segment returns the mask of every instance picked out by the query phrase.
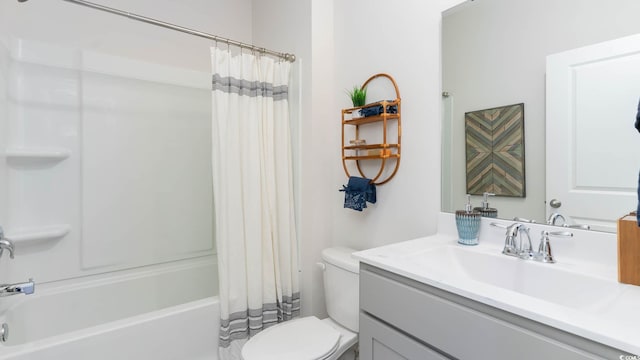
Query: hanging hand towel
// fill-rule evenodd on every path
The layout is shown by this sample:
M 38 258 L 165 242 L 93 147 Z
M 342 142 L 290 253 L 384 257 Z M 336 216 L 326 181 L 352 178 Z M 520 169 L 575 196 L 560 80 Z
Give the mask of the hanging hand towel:
M 361 211 L 367 207 L 366 202 L 372 203 L 376 203 L 376 193 L 375 184 L 372 183 L 370 179 L 351 176 L 346 187 L 343 184 L 343 189 L 339 190 L 345 192 L 344 208 L 349 208 L 354 210 Z

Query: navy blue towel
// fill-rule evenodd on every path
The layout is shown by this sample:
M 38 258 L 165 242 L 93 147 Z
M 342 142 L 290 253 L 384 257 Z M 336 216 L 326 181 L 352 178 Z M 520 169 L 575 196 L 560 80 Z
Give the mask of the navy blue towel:
M 383 113 L 383 106 L 381 105 L 372 105 L 374 106 L 366 107 L 360 110 L 361 115 L 365 117 L 374 116 L 375 116 L 379 115 Z M 387 105 L 387 110 L 385 111 L 389 114 L 396 114 L 397 112 L 397 105 Z
M 345 192 L 344 208 L 349 208 L 354 210 L 361 211 L 367 207 L 366 202 L 372 203 L 376 203 L 376 193 L 375 184 L 372 183 L 370 179 L 352 176 L 350 177 L 347 185 L 343 185 L 343 189 L 339 190 Z

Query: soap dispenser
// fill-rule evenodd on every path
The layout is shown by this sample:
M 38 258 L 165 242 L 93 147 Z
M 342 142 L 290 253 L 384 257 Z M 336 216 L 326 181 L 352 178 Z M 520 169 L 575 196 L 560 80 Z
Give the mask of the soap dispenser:
M 497 214 L 498 212 L 496 208 L 490 208 L 489 206 L 488 197 L 491 196 L 495 196 L 495 194 L 494 193 L 484 192 L 483 195 L 483 200 L 480 207 L 476 207 L 472 210 L 479 212 L 480 213 L 482 217 L 495 218 L 497 218 Z
M 471 196 L 467 194 L 467 203 L 465 206 L 465 210 L 458 210 L 455 214 L 456 225 L 459 238 L 458 243 L 465 245 L 478 245 L 478 233 L 481 220 L 481 216 L 480 212 L 473 210 L 471 202 Z

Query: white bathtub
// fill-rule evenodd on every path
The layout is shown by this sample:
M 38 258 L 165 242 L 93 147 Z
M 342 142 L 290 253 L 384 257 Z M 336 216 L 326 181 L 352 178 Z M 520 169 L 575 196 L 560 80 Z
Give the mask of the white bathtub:
M 52 359 L 79 360 L 126 359 L 149 360 L 165 360 L 216 359 L 219 322 L 219 304 L 217 296 L 217 272 L 215 260 L 209 259 L 166 265 L 114 275 L 105 275 L 88 279 L 71 281 L 64 284 L 36 286 L 36 294 L 27 296 L 20 295 L 10 298 L 14 303 L 0 315 L 0 323 L 7 323 L 9 327 L 9 341 L 0 344 L 0 360 L 48 360 Z

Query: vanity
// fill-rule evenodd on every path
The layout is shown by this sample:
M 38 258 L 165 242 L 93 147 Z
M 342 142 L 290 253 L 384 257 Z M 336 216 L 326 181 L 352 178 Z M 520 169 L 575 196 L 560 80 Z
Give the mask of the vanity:
M 572 228 L 573 238 L 552 238 L 551 243 L 557 263 L 551 264 L 502 255 L 505 238 L 504 229 L 490 226 L 492 222 L 509 226 L 513 221 L 482 218 L 479 246 L 458 245 L 453 214 L 440 213 L 436 235 L 358 252 L 353 255 L 361 261 L 360 282 L 360 352 L 362 360 L 434 359 L 619 359 L 640 354 L 640 287 L 617 283 L 616 235 Z M 545 225 L 527 223 L 536 249 L 542 230 L 554 230 Z

